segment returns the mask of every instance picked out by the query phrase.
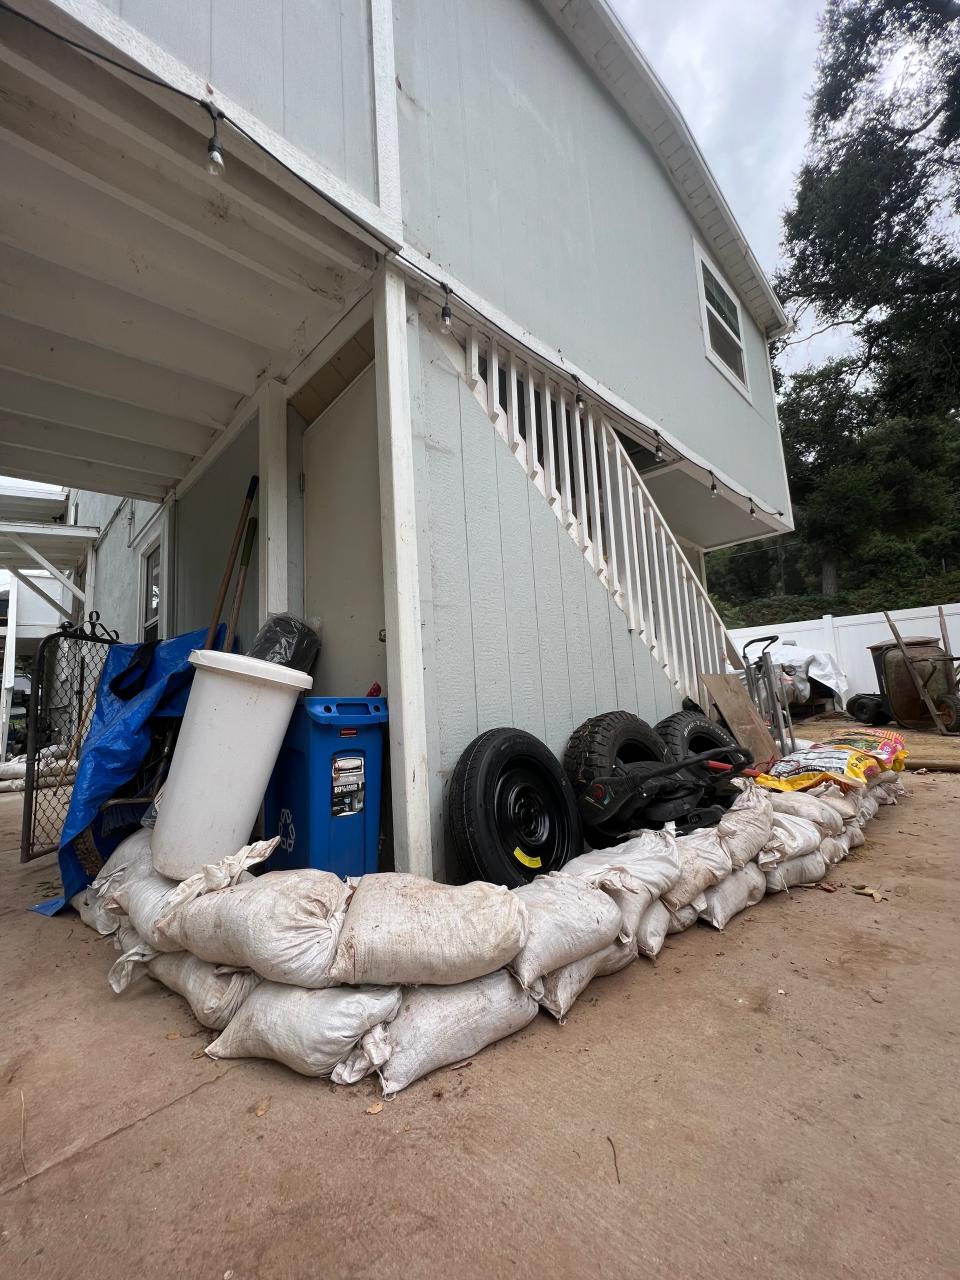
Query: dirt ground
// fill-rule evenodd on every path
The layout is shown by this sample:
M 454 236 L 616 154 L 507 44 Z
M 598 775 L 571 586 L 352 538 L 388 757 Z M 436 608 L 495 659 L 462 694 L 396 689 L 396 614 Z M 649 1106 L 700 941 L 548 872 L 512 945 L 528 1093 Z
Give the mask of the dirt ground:
M 50 920 L 25 909 L 58 889 L 52 858 L 23 870 L 15 853 L 16 800 L 0 801 L 2 1100 L 0 1104 L 0 1273 L 5 1277 L 260 1280 L 330 1277 L 744 1277 L 943 1277 L 960 1275 L 958 1052 L 960 931 L 960 775 L 912 775 L 908 800 L 880 811 L 865 846 L 830 874 L 840 892 L 798 891 L 765 899 L 718 934 L 702 926 L 669 940 L 661 957 L 592 984 L 563 1027 L 542 1014 L 527 1030 L 479 1055 L 471 1065 L 422 1080 L 371 1116 L 374 1084 L 339 1089 L 263 1062 L 214 1063 L 199 1054 L 208 1038 L 179 999 L 145 980 L 119 998 L 104 983 L 114 952 L 69 914 Z M 851 890 L 863 881 L 883 890 L 880 904 Z

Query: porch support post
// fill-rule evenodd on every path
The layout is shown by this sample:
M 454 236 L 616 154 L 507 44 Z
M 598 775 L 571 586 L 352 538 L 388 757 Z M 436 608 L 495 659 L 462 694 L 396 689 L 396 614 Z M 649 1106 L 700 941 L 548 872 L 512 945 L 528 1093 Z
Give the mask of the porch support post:
M 394 267 L 385 263 L 376 275 L 374 309 L 382 544 L 389 710 L 389 731 L 396 869 L 433 878 L 419 577 L 404 280 Z
M 269 614 L 287 611 L 288 605 L 287 558 L 287 454 L 286 395 L 284 387 L 272 379 L 263 385 L 259 394 L 259 478 L 258 501 L 259 587 L 259 617 L 261 624 Z
M 11 576 L 9 585 L 7 625 L 3 654 L 2 675 L 0 679 L 0 763 L 6 758 L 9 724 L 15 677 L 15 667 L 18 589 L 19 584 L 16 577 Z

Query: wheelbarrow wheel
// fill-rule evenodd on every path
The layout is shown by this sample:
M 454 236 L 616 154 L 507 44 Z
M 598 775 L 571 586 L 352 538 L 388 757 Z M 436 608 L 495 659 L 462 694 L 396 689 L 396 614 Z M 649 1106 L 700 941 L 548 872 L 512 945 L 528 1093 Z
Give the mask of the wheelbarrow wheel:
M 936 708 L 944 727 L 949 734 L 960 734 L 960 696 L 952 694 L 942 696 L 936 704 Z
M 486 881 L 517 887 L 558 868 L 582 851 L 582 830 L 574 794 L 559 762 L 543 742 L 527 732 L 510 728 L 496 728 L 479 735 L 462 753 L 451 779 L 448 803 L 452 841 L 461 869 Z

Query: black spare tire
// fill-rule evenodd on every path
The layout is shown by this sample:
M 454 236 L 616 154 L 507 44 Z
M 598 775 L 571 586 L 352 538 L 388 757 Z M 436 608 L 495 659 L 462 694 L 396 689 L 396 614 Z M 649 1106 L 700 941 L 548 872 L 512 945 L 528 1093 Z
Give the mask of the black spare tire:
M 461 754 L 450 783 L 448 811 L 454 849 L 463 870 L 488 881 L 514 887 L 527 883 L 539 875 L 556 870 L 582 851 L 581 825 L 573 792 L 556 757 L 537 737 L 520 730 L 500 727 L 479 735 Z
M 570 737 L 564 757 L 564 769 L 578 799 L 595 780 L 647 764 L 664 764 L 670 759 L 665 744 L 649 724 L 630 712 L 618 710 L 593 717 L 582 723 Z M 594 848 L 608 847 L 624 839 L 631 824 L 619 816 L 608 823 L 585 824 L 584 834 Z
M 724 747 L 739 747 L 737 741 L 728 731 L 701 712 L 681 711 L 667 717 L 656 725 L 656 730 L 666 745 L 670 759 L 678 761 L 690 756 Z M 698 765 L 690 766 L 686 772 L 691 776 L 703 781 L 712 781 L 716 776 L 705 763 Z M 734 763 L 732 756 L 729 763 Z
M 879 726 L 889 723 L 890 718 L 881 695 L 867 694 L 856 694 L 849 699 L 846 704 L 846 711 L 855 720 L 863 724 L 873 726 Z

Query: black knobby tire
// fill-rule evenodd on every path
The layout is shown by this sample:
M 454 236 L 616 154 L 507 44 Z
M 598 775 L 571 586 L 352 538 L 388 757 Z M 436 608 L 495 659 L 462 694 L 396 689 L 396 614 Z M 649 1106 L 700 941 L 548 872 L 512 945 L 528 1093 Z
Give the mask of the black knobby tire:
M 953 694 L 947 694 L 940 697 L 935 705 L 938 713 L 948 734 L 960 734 L 960 697 Z
M 500 727 L 479 735 L 462 753 L 450 782 L 448 809 L 453 846 L 462 870 L 484 880 L 513 887 L 527 883 L 539 875 L 558 869 L 582 851 L 582 831 L 575 797 L 558 760 L 539 739 L 521 730 Z
M 631 765 L 643 763 L 668 763 L 669 757 L 665 744 L 648 723 L 631 713 L 620 710 L 595 716 L 581 724 L 570 737 L 564 757 L 564 769 L 576 795 L 580 796 L 594 780 L 610 776 L 618 769 L 629 769 Z M 584 834 L 594 848 L 607 847 L 625 838 L 622 820 L 614 819 L 608 826 L 584 824 Z
M 666 745 L 669 759 L 679 761 L 687 757 L 722 747 L 740 747 L 735 738 L 724 728 L 702 713 L 682 711 L 667 717 L 656 725 L 656 730 Z M 714 781 L 717 776 L 705 763 L 688 767 L 686 773 L 702 781 Z M 729 763 L 735 763 L 732 757 Z
M 871 726 L 876 727 L 889 723 L 890 718 L 885 708 L 883 699 L 881 695 L 864 694 L 853 695 L 846 703 L 845 708 L 847 713 L 860 723 Z

